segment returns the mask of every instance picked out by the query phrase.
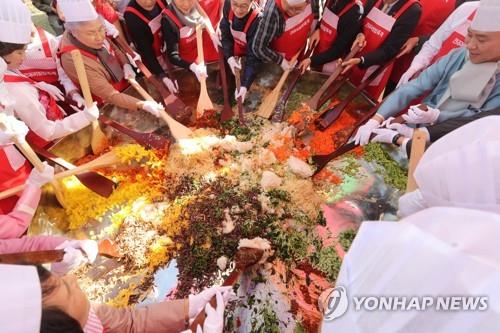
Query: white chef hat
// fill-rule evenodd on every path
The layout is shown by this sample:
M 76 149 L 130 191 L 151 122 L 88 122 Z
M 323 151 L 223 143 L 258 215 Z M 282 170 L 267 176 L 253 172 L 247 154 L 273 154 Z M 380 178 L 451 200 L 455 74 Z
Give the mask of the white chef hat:
M 500 0 L 481 0 L 480 4 L 473 21 L 471 25 L 471 29 L 484 32 L 500 32 Z
M 97 19 L 98 15 L 95 9 L 90 0 L 57 0 L 57 6 L 64 16 L 65 22 L 80 22 L 91 21 Z
M 306 0 L 287 0 L 288 5 L 293 6 L 299 6 L 304 4 L 305 2 L 306 4 Z
M 0 42 L 19 44 L 27 44 L 31 42 L 32 24 L 30 11 L 21 0 L 0 0 Z
M 6 265 L 0 264 L 0 326 L 3 332 L 16 333 L 35 332 L 39 332 L 40 328 L 42 304 L 41 288 L 37 271 L 34 266 L 12 265 Z

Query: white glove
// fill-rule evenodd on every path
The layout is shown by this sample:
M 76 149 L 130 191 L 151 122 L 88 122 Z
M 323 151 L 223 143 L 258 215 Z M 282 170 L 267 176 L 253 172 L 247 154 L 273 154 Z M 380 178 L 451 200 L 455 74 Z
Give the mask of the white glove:
M 206 318 L 204 322 L 203 329 L 198 325 L 197 329 L 197 333 L 222 333 L 224 324 L 224 311 L 225 305 L 224 300 L 222 294 L 218 291 L 216 294 L 217 305 L 215 310 L 208 302 L 205 306 Z
M 206 66 L 202 64 L 200 64 L 192 63 L 189 67 L 189 68 L 196 76 L 198 80 L 199 81 L 200 81 L 202 77 L 207 77 L 207 73 Z
M 62 261 L 51 264 L 51 272 L 59 276 L 62 276 L 66 274 L 75 269 L 81 265 L 86 263 L 87 260 L 81 251 L 72 247 L 64 248 L 65 253 Z
M 373 133 L 377 135 L 371 140 L 371 142 L 375 142 L 392 144 L 392 141 L 394 137 L 398 134 L 398 132 L 394 130 L 383 128 L 378 128 L 373 130 Z
M 213 33 L 215 34 L 210 34 L 210 37 L 214 46 L 215 49 L 218 50 L 220 46 L 221 48 L 222 46 L 221 41 L 217 33 Z
M 206 304 L 210 302 L 211 298 L 217 294 L 217 292 L 221 293 L 226 301 L 228 300 L 231 294 L 232 288 L 231 286 L 217 286 L 206 289 L 198 294 L 194 295 L 189 295 L 189 310 L 188 314 L 190 319 L 194 319 L 198 314 L 200 312 L 205 308 Z
M 77 92 L 75 92 L 71 94 L 71 99 L 77 104 L 78 108 L 80 108 L 84 107 L 85 103 L 85 101 L 83 97 Z
M 177 94 L 179 89 L 177 80 L 173 81 L 167 77 L 166 77 L 162 80 L 164 84 L 170 92 L 172 94 Z
M 130 64 L 126 64 L 123 66 L 123 70 L 125 79 L 135 79 L 136 75 L 131 65 Z
M 83 112 L 84 112 L 87 117 L 89 121 L 94 121 L 98 119 L 99 117 L 99 110 L 95 101 L 92 106 L 88 108 L 86 107 Z
M 118 38 L 119 36 L 119 31 L 113 24 L 109 22 L 109 24 L 105 24 L 106 35 L 109 36 L 111 36 L 113 38 Z
M 404 124 L 396 123 L 392 123 L 394 124 L 389 124 L 388 123 L 387 128 L 394 130 L 395 130 L 400 134 L 407 138 L 412 138 L 413 136 L 414 129 Z
M 54 168 L 51 166 L 46 163 L 48 162 L 43 162 L 43 167 L 44 167 L 42 171 L 39 171 L 35 168 L 32 169 L 30 174 L 27 180 L 27 183 L 33 186 L 37 187 L 41 187 L 47 183 L 53 180 L 54 176 Z
M 234 76 L 235 74 L 235 69 L 241 70 L 242 69 L 240 60 L 238 59 L 237 61 L 236 58 L 233 56 L 228 59 L 228 63 L 233 74 Z
M 354 141 L 355 139 L 355 144 L 364 145 L 365 145 L 370 141 L 370 137 L 373 131 L 374 130 L 380 127 L 380 123 L 374 119 L 370 119 L 367 123 L 359 128 L 355 136 Z
M 408 123 L 415 124 L 432 124 L 436 122 L 440 114 L 440 110 L 438 109 L 427 106 L 427 110 L 425 111 L 421 109 L 416 105 L 409 107 L 408 113 L 402 116 L 404 120 Z
M 3 115 L 3 125 L 5 128 L 5 130 L 0 131 L 0 145 L 4 145 L 11 144 L 15 140 L 19 142 L 24 142 L 29 129 L 25 124 L 25 123 L 19 120 L 13 116 Z
M 397 89 L 398 88 L 402 85 L 405 84 L 410 81 L 413 77 L 420 69 L 420 68 L 411 66 L 408 69 L 401 77 L 397 85 Z
M 240 96 L 241 98 L 241 102 L 243 103 L 245 99 L 247 91 L 247 88 L 243 86 L 241 86 L 239 90 L 237 88 L 235 91 L 235 98 L 237 101 Z
M 429 207 L 427 203 L 423 197 L 421 191 L 419 189 L 405 194 L 399 198 L 399 203 L 398 216 L 402 218 L 413 214 Z
M 137 66 L 136 62 L 138 61 L 142 61 L 141 57 L 138 53 L 134 52 L 133 51 L 133 56 L 132 56 L 127 53 L 125 53 L 127 57 L 127 58 L 132 65 L 133 67 L 137 68 Z
M 81 250 L 85 256 L 88 262 L 93 263 L 97 257 L 98 251 L 98 245 L 96 241 L 90 240 L 66 240 L 55 249 L 64 249 L 71 248 Z
M 153 115 L 154 116 L 159 118 L 161 116 L 160 112 L 164 109 L 162 105 L 154 101 L 145 101 L 142 107 L 143 110 Z
M 286 71 L 290 71 L 294 68 L 297 61 L 295 60 L 293 63 L 288 61 L 284 58 L 283 59 L 280 65 L 283 70 Z
M 64 95 L 60 89 L 53 85 L 43 82 L 37 82 L 35 85 L 37 88 L 46 92 L 54 98 L 55 100 L 60 101 L 64 100 Z

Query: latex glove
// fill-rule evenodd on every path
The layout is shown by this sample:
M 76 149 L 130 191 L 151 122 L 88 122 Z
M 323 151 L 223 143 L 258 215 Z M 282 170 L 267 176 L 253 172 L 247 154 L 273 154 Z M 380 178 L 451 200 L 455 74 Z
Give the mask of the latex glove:
M 400 134 L 407 138 L 412 138 L 413 136 L 414 129 L 404 124 L 394 123 L 393 124 L 389 124 L 388 123 L 387 128 L 394 130 L 395 130 Z
M 376 134 L 376 135 L 371 141 L 371 142 L 375 142 L 392 144 L 392 141 L 394 137 L 398 134 L 398 132 L 394 130 L 383 128 L 376 128 L 378 129 L 374 129 L 372 133 Z
M 413 78 L 415 74 L 421 70 L 421 68 L 415 66 L 415 67 L 412 66 L 408 68 L 408 69 L 401 77 L 397 85 L 397 89 L 398 88 L 402 85 L 407 83 L 408 82 Z
M 15 140 L 19 142 L 25 142 L 25 137 L 30 129 L 25 125 L 25 123 L 19 120 L 13 116 L 3 115 L 3 122 L 4 120 L 3 126 L 6 128 L 0 132 L 0 145 L 4 145 L 11 144 Z
M 380 123 L 376 120 L 372 119 L 370 119 L 367 123 L 360 127 L 357 132 L 354 139 L 355 140 L 355 144 L 364 145 L 365 145 L 370 141 L 370 137 L 373 131 L 374 130 L 380 127 Z
M 70 96 L 71 99 L 76 103 L 78 108 L 83 108 L 85 104 L 85 101 L 81 94 L 77 92 L 73 92 Z
M 307 59 L 302 60 L 298 67 L 302 74 L 304 74 L 306 70 L 308 70 L 310 66 L 311 62 L 311 59 L 309 58 L 305 58 Z
M 419 106 L 415 105 L 409 107 L 408 113 L 402 116 L 404 120 L 408 123 L 415 124 L 432 124 L 436 122 L 440 114 L 440 110 L 435 108 L 429 107 L 427 105 L 427 110 L 422 110 Z
M 37 88 L 46 92 L 54 98 L 55 100 L 60 101 L 64 100 L 64 95 L 60 89 L 53 85 L 43 82 L 37 82 L 35 85 Z
M 293 62 L 289 62 L 284 57 L 280 65 L 284 72 L 285 71 L 290 71 L 294 68 L 297 61 L 296 60 Z
M 177 81 L 172 81 L 170 78 L 166 77 L 161 80 L 170 92 L 172 94 L 177 94 L 179 89 Z
M 94 121 L 98 119 L 99 117 L 99 110 L 95 101 L 92 106 L 88 108 L 86 107 L 83 112 L 84 112 L 89 121 Z
M 133 67 L 137 68 L 137 61 L 142 61 L 141 57 L 138 53 L 134 52 L 133 51 L 133 55 L 131 55 L 127 53 L 125 53 L 130 63 Z
M 189 67 L 189 68 L 195 75 L 199 82 L 204 76 L 205 78 L 208 76 L 207 73 L 206 66 L 202 64 L 200 64 L 192 63 Z
M 111 24 L 105 24 L 106 34 L 106 35 L 111 37 L 114 38 L 118 38 L 119 36 L 119 31 L 114 25 L 114 24 L 109 23 Z
M 200 312 L 205 308 L 206 304 L 210 302 L 211 298 L 216 295 L 217 292 L 221 293 L 225 297 L 222 297 L 228 299 L 232 288 L 231 286 L 217 286 L 206 289 L 198 294 L 194 295 L 189 295 L 189 309 L 188 313 L 190 319 L 194 319 L 198 314 Z
M 70 247 L 66 247 L 68 248 L 64 248 L 65 253 L 62 261 L 51 264 L 51 272 L 56 275 L 61 276 L 65 275 L 83 264 L 85 264 L 87 261 L 85 257 L 81 251 L 77 249 Z
M 123 70 L 125 79 L 135 79 L 136 75 L 131 65 L 130 64 L 126 64 L 123 66 Z
M 405 194 L 399 198 L 399 203 L 398 216 L 405 217 L 413 214 L 429 207 L 427 203 L 423 197 L 421 192 L 418 188 L 417 190 Z
M 233 74 L 234 76 L 235 74 L 235 69 L 241 70 L 242 68 L 241 63 L 239 59 L 238 60 L 233 56 L 228 59 L 228 65 L 229 65 L 231 70 Z
M 161 116 L 160 112 L 164 109 L 162 105 L 154 101 L 145 101 L 142 106 L 142 109 L 147 112 L 158 118 Z
M 27 180 L 27 183 L 33 186 L 40 188 L 47 183 L 52 181 L 54 177 L 54 168 L 51 166 L 46 163 L 48 162 L 43 162 L 43 170 L 39 171 L 35 168 L 32 169 L 30 174 Z
M 206 319 L 205 319 L 202 332 L 207 333 L 222 333 L 224 324 L 224 310 L 225 306 L 223 296 L 218 290 L 216 293 L 216 298 L 217 304 L 215 309 L 208 303 L 205 305 Z M 197 333 L 201 332 L 200 326 L 197 327 Z
M 85 258 L 88 262 L 93 263 L 98 255 L 98 245 L 96 241 L 90 240 L 66 240 L 57 247 L 57 249 L 64 249 L 71 248 L 79 250 L 85 255 Z
M 351 51 L 357 44 L 360 48 L 360 50 L 363 49 L 366 45 L 367 44 L 365 36 L 363 33 L 359 33 L 356 37 L 356 38 L 351 47 Z
M 241 102 L 243 103 L 245 99 L 247 91 L 247 88 L 243 86 L 241 86 L 239 90 L 239 92 L 237 88 L 235 92 L 235 98 L 237 101 L 240 96 L 241 98 Z

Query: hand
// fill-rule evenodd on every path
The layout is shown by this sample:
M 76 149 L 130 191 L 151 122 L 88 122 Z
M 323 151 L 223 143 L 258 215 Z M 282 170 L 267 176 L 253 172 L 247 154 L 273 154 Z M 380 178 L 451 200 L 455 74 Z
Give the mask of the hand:
M 39 171 L 36 168 L 32 169 L 32 170 L 27 180 L 27 183 L 33 186 L 40 188 L 47 183 L 52 181 L 54 178 L 54 168 L 51 166 L 46 163 L 48 162 L 43 162 L 43 170 Z
M 60 89 L 53 85 L 43 82 L 38 82 L 34 85 L 39 89 L 44 91 L 47 93 L 53 98 L 58 101 L 60 101 L 64 100 L 64 96 Z
M 347 73 L 352 67 L 361 63 L 361 58 L 353 58 L 344 62 L 341 62 L 341 66 L 344 67 L 344 68 L 341 73 L 343 75 Z
M 111 24 L 105 24 L 106 34 L 106 35 L 111 37 L 114 38 L 118 38 L 119 36 L 119 31 L 114 25 L 114 24 L 109 23 Z
M 212 297 L 216 295 L 217 292 L 222 293 L 224 299 L 228 299 L 231 294 L 232 288 L 231 286 L 217 286 L 206 289 L 198 294 L 194 295 L 189 295 L 189 309 L 188 313 L 190 319 L 194 319 L 203 309 L 207 303 L 209 303 Z
M 71 247 L 63 248 L 65 253 L 61 262 L 56 262 L 51 265 L 51 272 L 56 275 L 61 276 L 65 275 L 71 271 L 86 263 L 87 261 L 85 257 L 81 251 L 77 249 Z
M 306 58 L 298 66 L 302 74 L 304 74 L 306 70 L 308 70 L 310 66 L 311 62 L 311 60 L 310 58 Z
M 218 50 L 220 46 L 221 48 L 222 46 L 221 41 L 217 33 L 212 33 L 214 34 L 210 34 L 210 37 L 214 46 L 215 49 Z
M 90 240 L 66 240 L 55 249 L 64 249 L 71 248 L 79 250 L 85 255 L 88 262 L 93 263 L 98 255 L 98 245 L 96 241 Z
M 320 39 L 320 29 L 316 29 L 311 35 L 309 38 L 309 42 L 308 47 L 311 48 L 318 44 Z
M 162 81 L 167 88 L 170 92 L 172 94 L 177 94 L 179 90 L 178 84 L 176 80 L 174 81 L 173 81 L 167 77 L 164 77 Z
M 247 91 L 247 88 L 245 86 L 241 86 L 239 90 L 237 88 L 235 91 L 235 99 L 238 100 L 238 98 L 241 98 L 241 102 L 243 103 L 245 99 Z
M 417 190 L 405 194 L 399 198 L 398 205 L 398 211 L 397 215 L 402 218 L 413 214 L 429 207 L 426 201 L 423 197 L 421 191 L 417 189 Z
M 407 138 L 412 138 L 413 136 L 414 129 L 404 124 L 394 123 L 392 124 L 388 124 L 386 127 L 390 129 L 395 130 L 400 134 Z
M 357 132 L 354 139 L 356 144 L 362 145 L 362 146 L 367 144 L 373 131 L 374 130 L 380 127 L 380 123 L 376 120 L 374 119 L 370 119 L 367 123 L 360 127 Z
M 206 66 L 202 64 L 200 64 L 192 63 L 189 67 L 189 68 L 195 75 L 199 82 L 202 78 L 206 78 L 207 76 Z
M 83 108 L 85 104 L 85 101 L 83 97 L 75 90 L 69 94 L 69 97 L 76 103 L 78 108 Z
M 225 305 L 223 297 L 221 293 L 218 290 L 216 293 L 216 310 L 208 303 L 205 305 L 206 319 L 205 319 L 202 332 L 206 333 L 222 333 L 224 324 L 224 311 Z M 197 328 L 197 333 L 201 332 L 199 324 Z
M 99 110 L 95 101 L 91 107 L 86 107 L 83 112 L 84 112 L 90 122 L 94 121 L 98 119 L 100 114 L 99 115 Z
M 237 59 L 233 56 L 228 59 L 228 66 L 229 64 L 231 70 L 233 74 L 234 76 L 235 74 L 235 69 L 241 70 L 242 68 L 241 64 L 240 59 Z
M 398 88 L 402 85 L 407 83 L 408 82 L 414 77 L 416 73 L 418 73 L 421 69 L 417 67 L 412 67 L 412 66 L 408 68 L 408 69 L 401 77 L 397 85 L 397 89 Z
M 375 142 L 391 144 L 394 138 L 398 133 L 397 131 L 389 129 L 383 128 L 377 128 L 372 131 L 372 132 L 377 135 L 371 140 L 371 142 Z
M 161 116 L 161 111 L 164 110 L 163 106 L 160 104 L 154 101 L 145 101 L 144 103 L 143 101 L 142 109 L 147 112 L 158 118 Z
M 29 131 L 29 128 L 25 124 L 25 123 L 12 116 L 2 114 L 2 119 L 4 130 L 0 131 L 0 145 L 5 145 L 13 143 L 14 141 L 21 142 L 25 142 L 25 137 Z
M 127 53 L 125 53 L 127 57 L 128 60 L 133 67 L 137 68 L 137 61 L 141 61 L 142 60 L 140 55 L 138 53 L 134 52 L 133 51 L 133 55 L 131 55 Z
M 402 56 L 410 53 L 415 47 L 418 43 L 419 42 L 419 38 L 417 37 L 410 37 L 401 48 L 401 49 L 399 53 L 396 57 L 397 58 L 403 57 Z
M 136 75 L 131 65 L 130 64 L 126 64 L 123 66 L 123 70 L 125 79 L 135 79 Z
M 423 110 L 420 106 L 415 105 L 408 108 L 408 113 L 402 116 L 404 120 L 408 123 L 413 124 L 432 124 L 436 122 L 440 114 L 440 109 L 432 108 L 427 106 L 427 110 Z
M 355 41 L 354 41 L 352 46 L 351 49 L 352 51 L 356 45 L 359 46 L 360 50 L 364 48 L 366 45 L 366 41 L 365 36 L 363 33 L 359 33 L 356 37 Z
M 296 63 L 297 63 L 297 60 L 296 60 L 292 62 L 287 61 L 284 57 L 280 65 L 284 72 L 285 71 L 290 71 L 294 68 Z

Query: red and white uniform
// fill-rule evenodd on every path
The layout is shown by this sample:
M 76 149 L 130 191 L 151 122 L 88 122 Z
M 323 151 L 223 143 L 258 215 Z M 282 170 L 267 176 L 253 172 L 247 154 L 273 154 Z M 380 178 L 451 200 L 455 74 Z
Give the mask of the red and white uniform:
M 214 29 L 218 29 L 217 28 L 222 17 L 222 10 L 223 2 L 220 0 L 198 0 L 198 2 L 209 18 L 211 22 Z
M 261 11 L 260 7 L 252 10 L 243 30 L 244 31 L 237 31 L 232 28 L 232 24 L 234 17 L 234 13 L 231 7 L 229 13 L 228 20 L 230 24 L 230 29 L 234 42 L 234 55 L 240 57 L 246 55 L 247 43 L 246 35 L 248 31 L 252 24 L 258 16 Z
M 285 18 L 285 31 L 271 42 L 271 48 L 282 55 L 286 60 L 290 60 L 306 45 L 307 39 L 313 28 L 314 16 L 311 5 L 309 3 L 306 8 L 298 15 L 291 17 L 288 16 L 282 6 L 281 0 L 275 0 L 278 8 Z
M 407 2 L 392 16 L 388 15 L 378 8 L 381 4 L 383 0 L 379 0 L 364 19 L 362 31 L 366 39 L 366 45 L 359 55 L 362 56 L 377 49 L 385 42 L 398 18 L 410 7 L 418 1 L 416 0 L 411 0 Z M 375 100 L 379 98 L 385 87 L 391 75 L 393 64 L 387 68 L 368 86 L 366 90 Z M 353 67 L 350 78 L 354 85 L 358 85 L 379 67 L 379 65 L 375 65 L 365 69 L 361 69 L 357 66 Z
M 144 23 L 148 25 L 153 35 L 153 49 L 158 62 L 165 71 L 167 70 L 167 65 L 164 59 L 164 52 L 163 45 L 164 43 L 161 30 L 161 24 L 162 14 L 157 15 L 154 19 L 149 19 L 140 12 L 140 11 L 133 7 L 127 6 L 125 12 L 132 13 L 142 20 Z M 162 9 L 162 11 L 166 9 L 165 3 L 161 0 L 156 0 L 157 5 Z
M 19 69 L 19 71 L 29 78 L 37 82 L 44 82 L 58 86 L 63 86 L 66 92 L 77 89 L 76 87 L 66 74 L 61 66 L 57 55 L 57 51 L 59 47 L 59 39 L 41 28 L 35 28 L 33 32 L 33 38 L 31 43 L 27 45 L 26 53 L 26 57 Z

